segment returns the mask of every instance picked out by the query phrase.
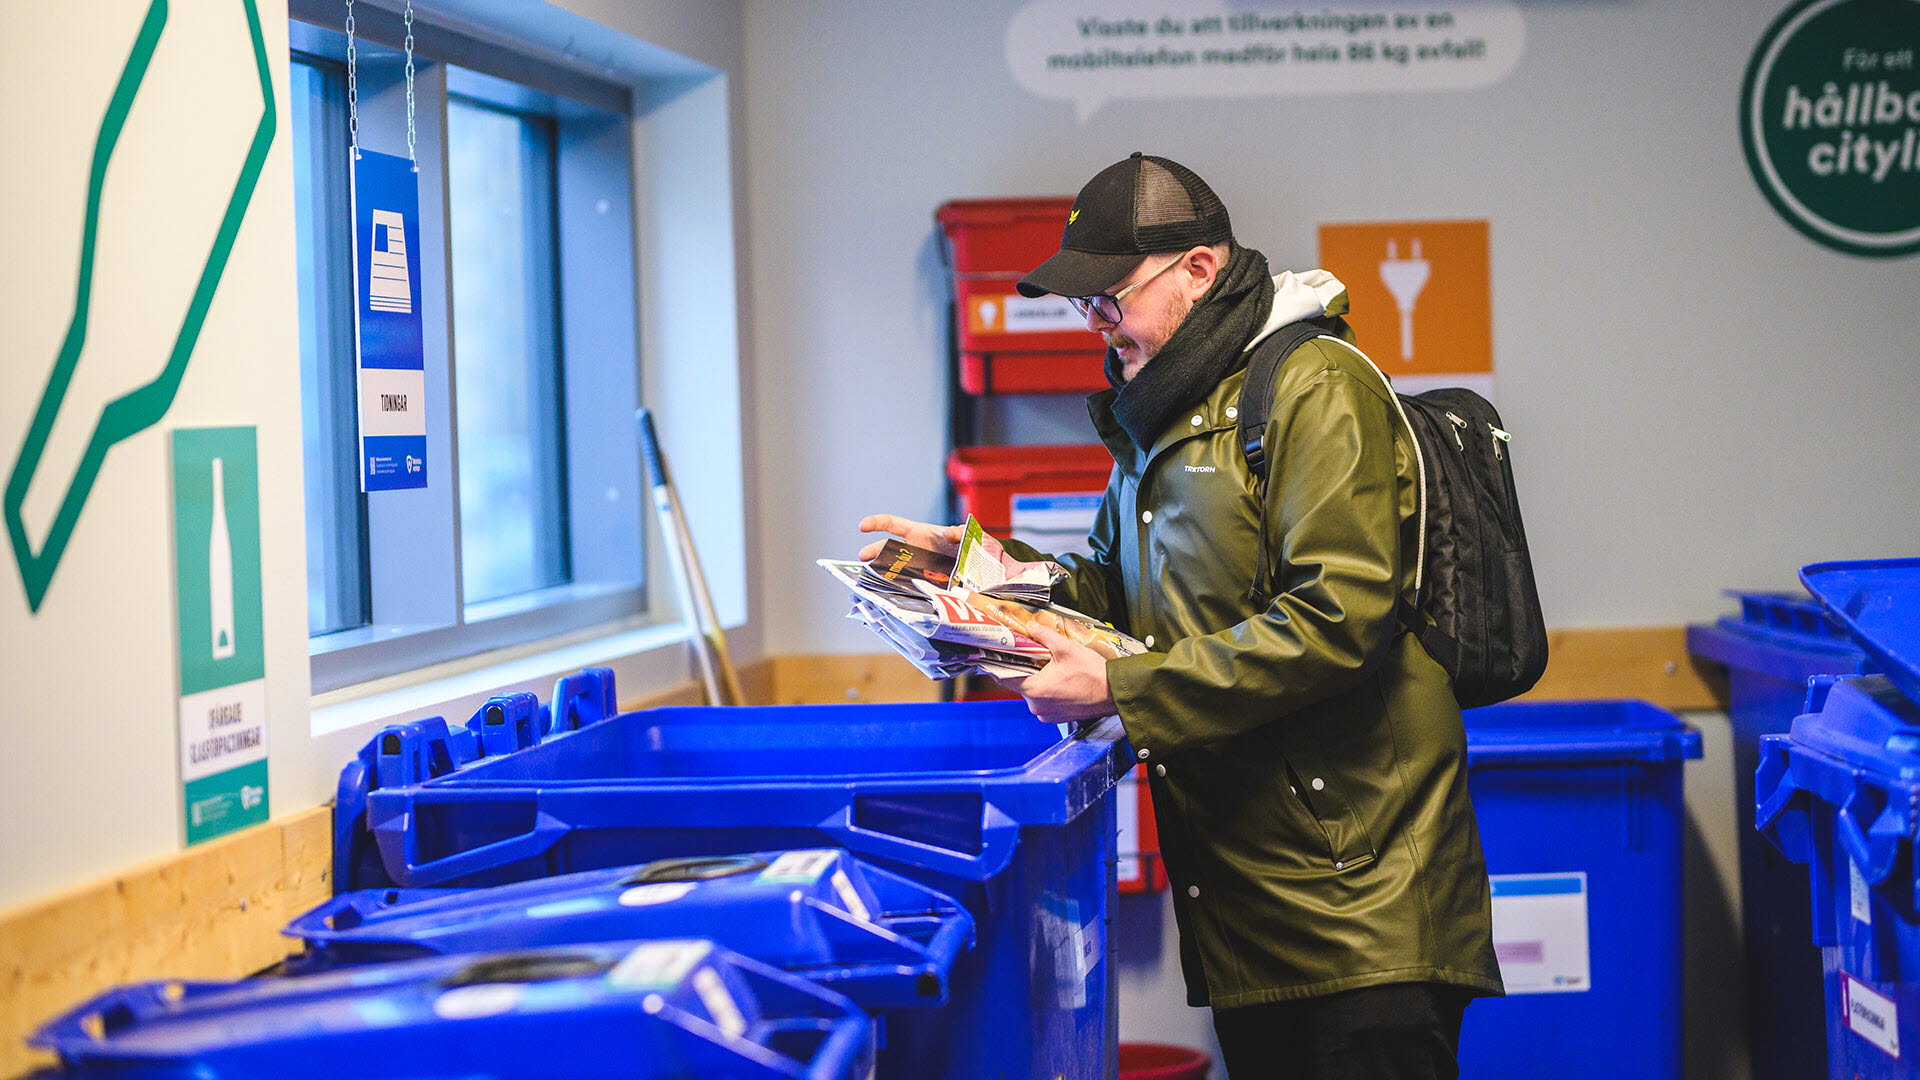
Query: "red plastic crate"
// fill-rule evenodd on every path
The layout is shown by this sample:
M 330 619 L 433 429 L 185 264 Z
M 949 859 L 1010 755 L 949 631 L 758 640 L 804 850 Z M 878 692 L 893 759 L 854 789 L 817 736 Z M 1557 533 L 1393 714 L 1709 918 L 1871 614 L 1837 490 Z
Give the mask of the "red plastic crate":
M 1133 829 L 1132 841 L 1119 852 L 1118 891 L 1125 893 L 1141 893 L 1157 891 L 1166 887 L 1168 881 L 1164 865 L 1160 857 L 1157 827 L 1145 765 L 1140 765 L 1118 783 L 1116 798 L 1132 803 Z M 1129 812 L 1124 804 L 1120 809 L 1123 816 Z
M 951 200 L 937 208 L 936 217 L 951 244 L 954 271 L 961 273 L 1011 273 L 1022 276 L 1057 251 L 1072 203 L 1072 197 L 1031 197 L 1017 198 Z
M 1100 337 L 1086 327 L 1086 318 L 1080 315 L 1065 298 L 1051 295 L 1035 298 L 1022 297 L 1016 290 L 1017 274 L 961 279 L 956 282 L 956 319 L 962 352 L 1086 351 L 1093 348 L 1105 349 Z
M 1049 393 L 1090 393 L 1108 388 L 1103 369 L 1104 349 L 1066 353 L 1062 351 L 1046 352 L 965 353 L 961 356 L 960 385 L 970 395 Z
M 1011 528 L 1013 497 L 1018 494 L 1101 493 L 1105 489 L 1113 462 L 1104 445 L 1053 444 L 1021 446 L 978 446 L 957 448 L 948 455 L 947 472 L 960 498 L 963 511 L 974 515 L 988 531 L 1004 536 Z

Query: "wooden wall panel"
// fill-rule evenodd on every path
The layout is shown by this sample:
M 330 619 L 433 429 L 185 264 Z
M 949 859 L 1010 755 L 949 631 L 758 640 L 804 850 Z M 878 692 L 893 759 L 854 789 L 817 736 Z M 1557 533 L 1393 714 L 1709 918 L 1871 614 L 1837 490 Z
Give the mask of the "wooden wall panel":
M 22 1040 L 35 1026 L 113 984 L 157 978 L 231 979 L 273 964 L 287 954 L 289 940 L 278 933 L 283 924 L 330 895 L 331 809 L 321 805 L 155 861 L 104 880 L 0 913 L 0 1076 L 12 1076 L 52 1060 L 29 1052 Z

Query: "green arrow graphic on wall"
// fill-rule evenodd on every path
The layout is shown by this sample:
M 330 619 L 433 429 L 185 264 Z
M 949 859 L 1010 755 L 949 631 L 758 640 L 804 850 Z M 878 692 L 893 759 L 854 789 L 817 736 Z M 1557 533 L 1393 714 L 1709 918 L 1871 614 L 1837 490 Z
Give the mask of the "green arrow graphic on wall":
M 86 342 L 91 305 L 94 255 L 105 174 L 168 17 L 168 0 L 154 0 L 147 12 L 102 121 L 91 161 L 74 305 L 67 331 L 3 494 L 6 526 L 31 611 L 38 611 L 110 447 L 156 424 L 171 407 L 256 185 L 275 132 L 276 116 L 270 73 L 255 0 L 241 0 L 248 23 L 263 102 L 263 111 L 200 277 L 162 371 L 155 379 L 111 401 L 103 408 L 42 547 L 36 552 L 24 526 L 23 505 Z

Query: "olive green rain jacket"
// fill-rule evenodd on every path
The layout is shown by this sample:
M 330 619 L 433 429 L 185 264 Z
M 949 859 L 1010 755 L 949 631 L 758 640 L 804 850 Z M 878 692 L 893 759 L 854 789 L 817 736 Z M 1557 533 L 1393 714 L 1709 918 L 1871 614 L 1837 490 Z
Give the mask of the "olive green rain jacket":
M 1396 622 L 1396 601 L 1413 598 L 1419 476 L 1407 432 L 1380 377 L 1351 347 L 1318 338 L 1282 364 L 1265 435 L 1270 474 L 1263 484 L 1254 478 L 1235 436 L 1244 364 L 1142 453 L 1113 419 L 1111 389 L 1089 398 L 1094 424 L 1117 460 L 1091 536 L 1092 557 L 1063 556 L 1071 575 L 1054 593 L 1066 605 L 1105 618 L 1146 642 L 1153 651 L 1106 664 L 1112 697 L 1138 759 L 1148 766 L 1163 858 L 1170 878 L 1190 1004 L 1232 1008 L 1396 982 L 1440 982 L 1491 995 L 1503 992 L 1491 942 L 1489 886 L 1467 786 L 1465 735 L 1448 676 Z M 1278 274 L 1273 312 L 1254 342 L 1291 321 L 1347 311 L 1346 289 L 1329 273 Z M 1265 523 L 1271 597 L 1248 598 Z M 1015 557 L 1041 557 L 1013 543 Z

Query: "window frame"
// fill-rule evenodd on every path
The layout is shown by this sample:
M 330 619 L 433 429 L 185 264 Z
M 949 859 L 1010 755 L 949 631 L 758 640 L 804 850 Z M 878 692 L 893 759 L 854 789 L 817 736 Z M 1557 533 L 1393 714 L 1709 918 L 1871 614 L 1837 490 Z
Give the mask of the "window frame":
M 584 631 L 631 629 L 673 616 L 649 603 L 651 574 L 644 537 L 649 513 L 632 416 L 641 399 L 631 91 L 416 19 L 414 29 L 416 160 L 420 165 L 422 309 L 426 367 L 429 487 L 365 496 L 369 624 L 309 638 L 313 693 L 319 694 L 494 650 L 522 647 Z M 570 508 L 564 557 L 573 571 L 570 583 L 469 605 L 462 599 L 457 438 L 453 370 L 458 352 L 452 325 L 445 144 L 448 103 L 454 93 L 511 109 L 533 109 L 553 119 L 561 273 L 556 301 L 562 363 L 560 382 L 565 499 Z M 364 4 L 355 23 L 360 142 L 364 148 L 405 154 L 403 26 L 395 14 Z M 346 39 L 332 23 L 338 9 L 299 0 L 290 5 L 290 51 L 343 64 Z

